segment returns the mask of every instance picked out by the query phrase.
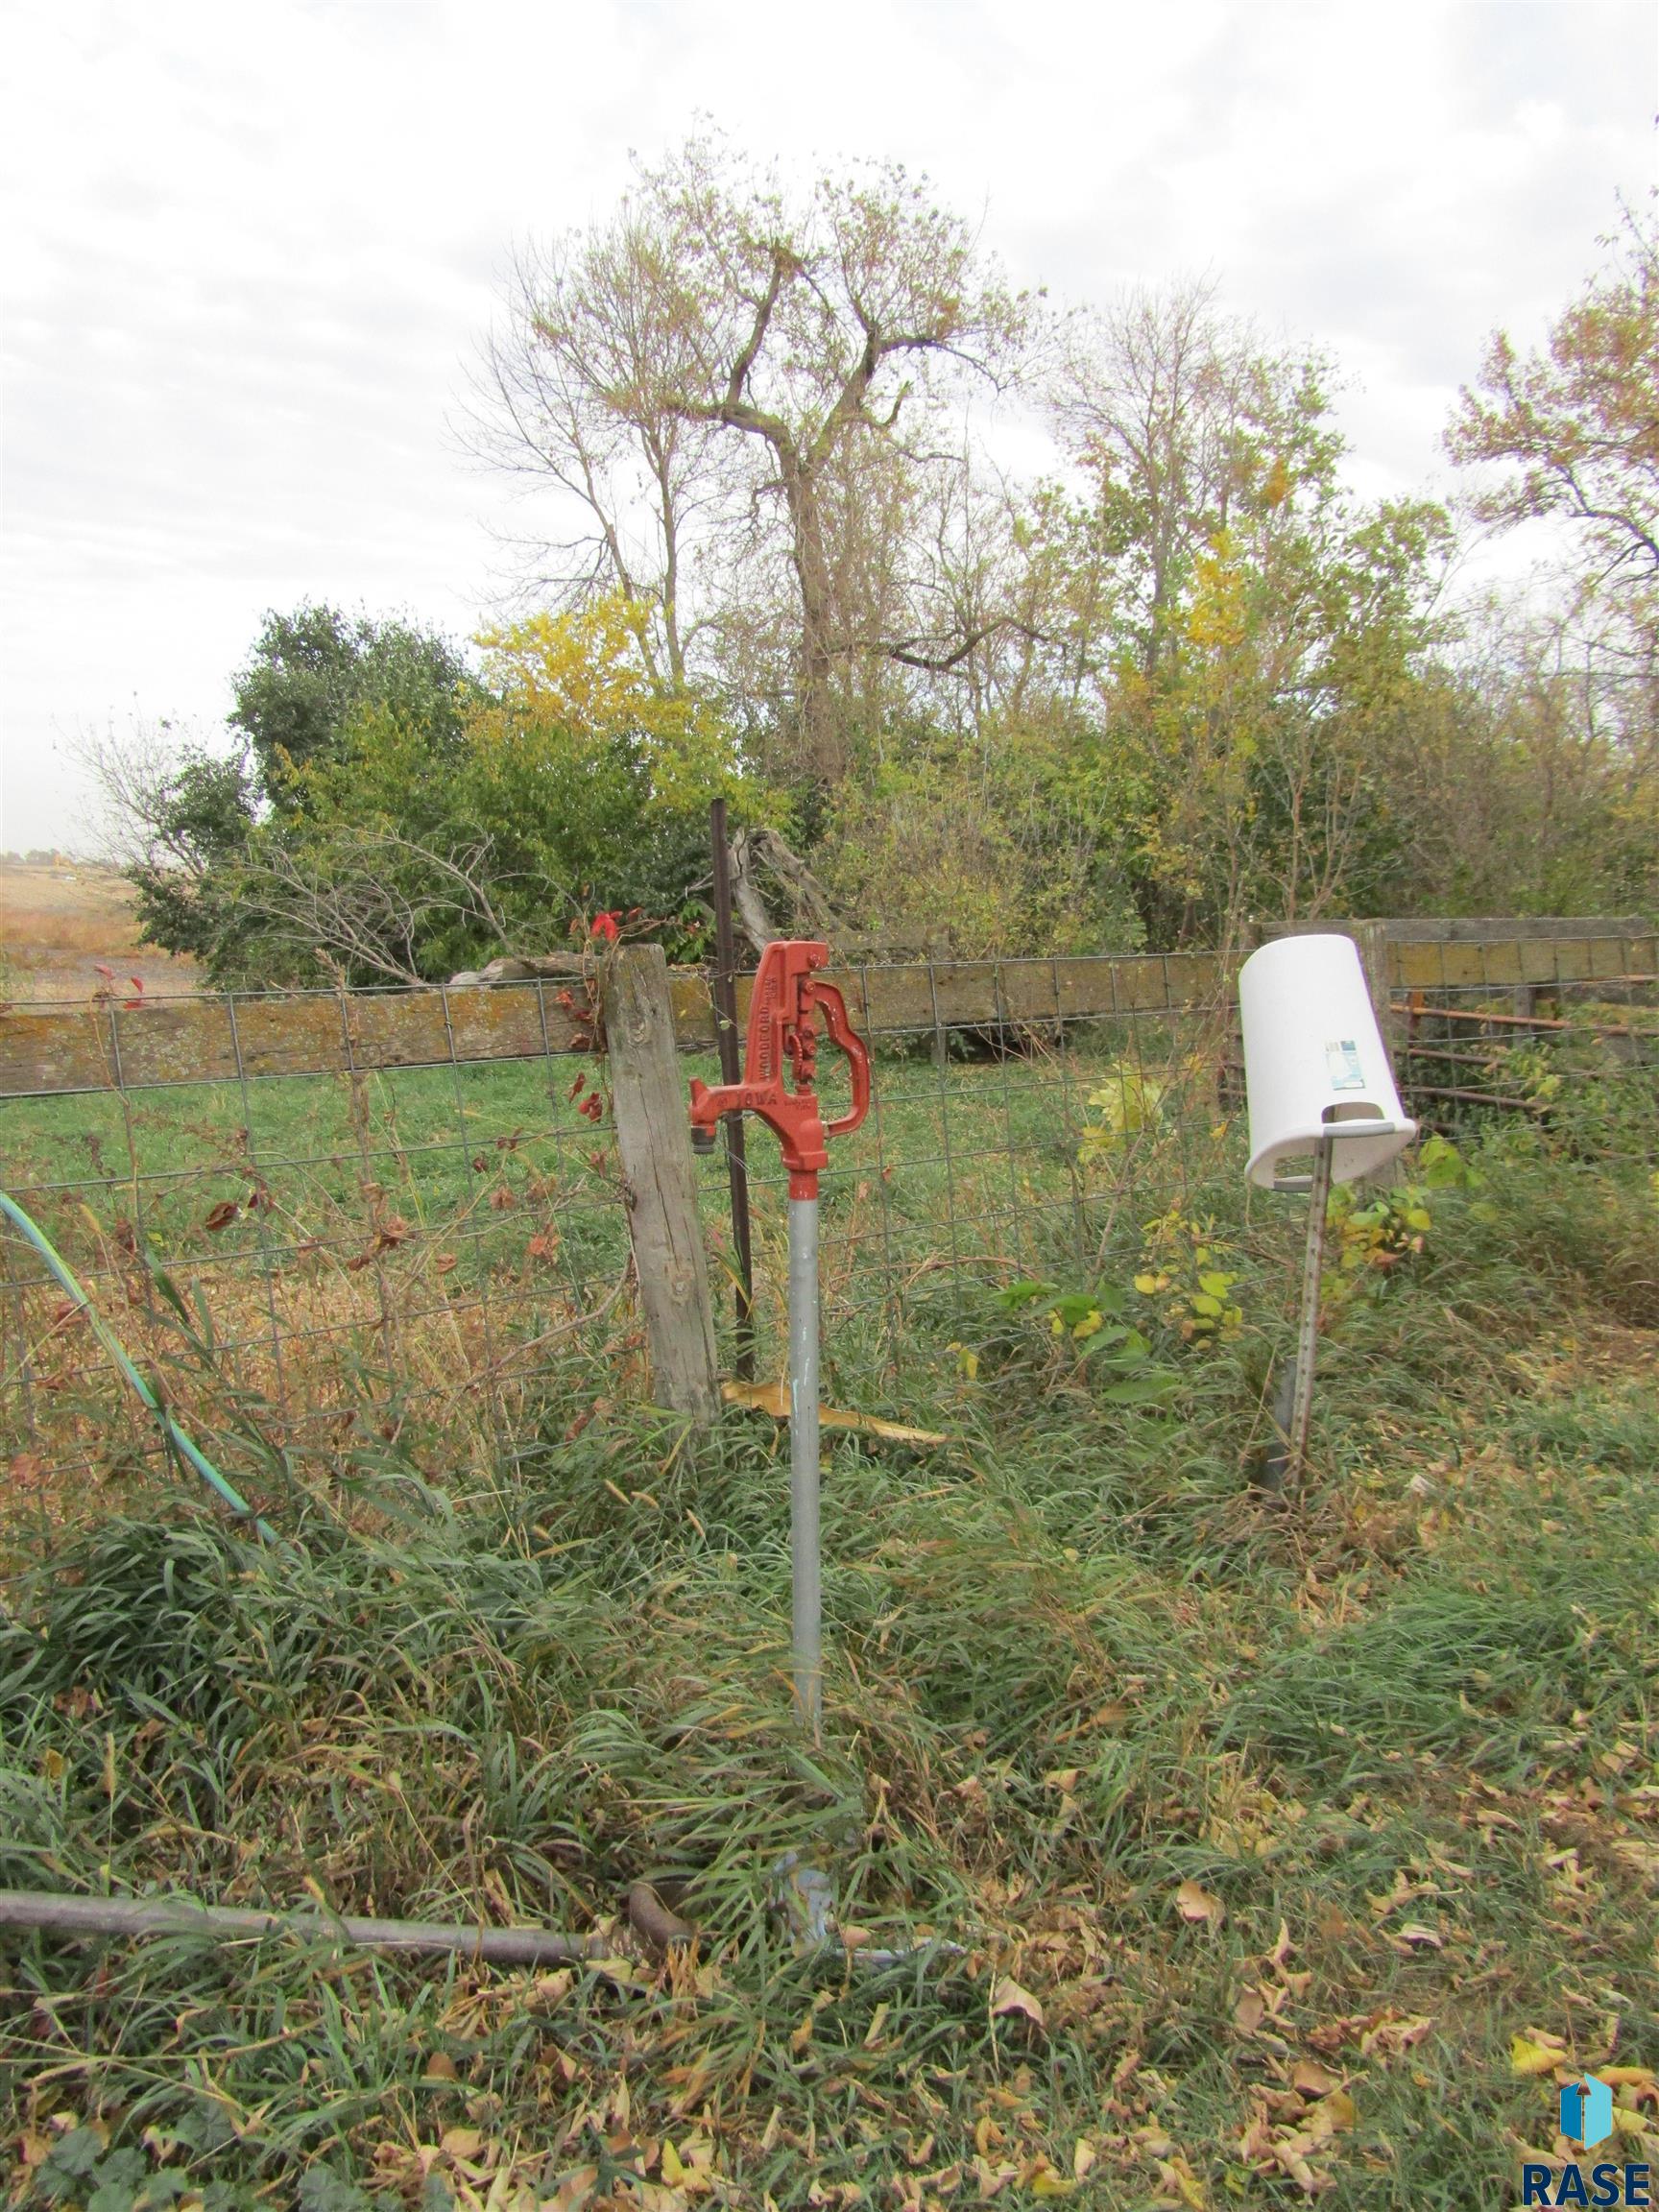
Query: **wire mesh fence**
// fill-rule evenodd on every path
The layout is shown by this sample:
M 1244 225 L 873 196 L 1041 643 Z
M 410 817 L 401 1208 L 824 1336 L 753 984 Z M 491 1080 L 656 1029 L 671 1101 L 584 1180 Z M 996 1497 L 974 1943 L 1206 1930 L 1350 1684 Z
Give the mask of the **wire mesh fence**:
M 66 1059 L 32 1046 L 45 1076 L 0 1098 L 3 1184 L 45 1232 L 161 1395 L 263 1504 L 287 1481 L 337 1480 L 389 1456 L 429 1480 L 537 1448 L 612 1399 L 649 1391 L 633 1286 L 625 1194 L 605 1108 L 605 1066 L 540 984 L 503 990 L 487 1046 L 444 993 L 420 994 L 421 1065 L 390 1065 L 351 1046 L 354 1011 L 335 1006 L 347 1046 L 338 1066 L 287 1073 L 271 1037 L 326 1023 L 330 999 L 223 1000 L 211 1079 L 168 1079 L 148 1029 L 123 1055 L 115 1021 L 100 1082 L 52 1089 Z M 1243 1190 L 1243 1108 L 1231 979 L 1219 962 L 1037 960 L 860 970 L 845 977 L 854 1017 L 875 1047 L 874 1107 L 861 1131 L 835 1143 L 821 1193 L 826 1390 L 831 1399 L 900 1418 L 938 1406 L 1024 1298 L 1103 1372 L 1157 1332 L 1200 1338 L 1235 1325 L 1237 1282 L 1259 1286 L 1254 1319 L 1290 1305 L 1297 1221 L 1284 1200 Z M 1404 1093 L 1427 1123 L 1466 1134 L 1499 1122 L 1620 1169 L 1650 1170 L 1659 1151 L 1659 1028 L 1653 965 L 1629 945 L 1589 975 L 1582 946 L 1498 938 L 1396 949 L 1389 1018 Z M 0 1454 L 10 1468 L 5 1516 L 16 1541 L 50 1542 L 57 1523 L 168 1471 L 156 1425 L 122 1387 L 74 1304 L 33 1250 L 11 1231 L 0 1237 Z M 782 1369 L 785 1181 L 769 1137 L 749 1143 L 759 1376 Z M 698 1189 L 728 1357 L 735 1274 L 724 1163 L 705 1163 Z M 685 1073 L 718 1079 L 712 1049 L 693 1020 Z M 363 1002 L 364 1030 L 394 1019 L 378 994 Z M 839 1060 L 821 1062 L 832 1113 Z
M 454 1052 L 435 1065 L 288 1074 L 237 1071 L 219 1081 L 128 1083 L 117 1067 L 108 1088 L 4 1103 L 6 1187 L 40 1226 L 165 1397 L 231 1456 L 253 1457 L 267 1483 L 348 1465 L 354 1450 L 424 1440 L 458 1460 L 496 1452 L 526 1419 L 559 1348 L 625 1340 L 627 1236 L 610 1136 L 582 1112 L 597 1065 L 569 1052 L 481 1061 Z M 75 1306 L 37 1257 L 14 1234 L 0 1243 L 0 1354 L 12 1453 L 97 1475 L 107 1486 L 152 1468 L 161 1448 L 153 1423 L 109 1372 Z M 233 1041 L 243 1008 L 224 1002 Z

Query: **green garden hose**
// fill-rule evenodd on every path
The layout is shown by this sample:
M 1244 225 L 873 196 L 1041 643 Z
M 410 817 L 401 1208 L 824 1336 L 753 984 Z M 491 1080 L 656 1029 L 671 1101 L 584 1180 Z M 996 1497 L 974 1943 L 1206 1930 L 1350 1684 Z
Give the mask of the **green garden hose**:
M 276 1532 L 236 1491 L 170 1415 L 95 1307 L 62 1258 L 31 1216 L 5 1192 L 0 1190 L 0 1212 L 11 1220 L 41 1258 L 59 1284 L 86 1318 L 103 1346 L 145 1407 L 153 1413 L 168 1440 L 239 1518 L 251 1523 L 262 1540 L 276 1541 Z

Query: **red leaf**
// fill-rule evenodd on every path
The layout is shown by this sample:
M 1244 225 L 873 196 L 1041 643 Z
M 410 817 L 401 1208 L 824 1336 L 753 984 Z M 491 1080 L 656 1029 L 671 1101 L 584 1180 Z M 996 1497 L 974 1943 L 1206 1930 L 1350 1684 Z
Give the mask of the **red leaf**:
M 210 1232 L 218 1232 L 227 1227 L 238 1217 L 240 1211 L 238 1203 L 231 1200 L 223 1200 L 212 1207 L 204 1218 L 204 1226 Z

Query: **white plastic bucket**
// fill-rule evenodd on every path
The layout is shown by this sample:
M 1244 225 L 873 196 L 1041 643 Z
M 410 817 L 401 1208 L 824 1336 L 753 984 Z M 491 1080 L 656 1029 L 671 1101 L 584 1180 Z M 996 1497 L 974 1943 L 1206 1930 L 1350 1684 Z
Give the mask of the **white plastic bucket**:
M 1249 1178 L 1264 1188 L 1288 1180 L 1286 1162 L 1307 1162 L 1320 1139 L 1333 1136 L 1333 1178 L 1342 1183 L 1375 1171 L 1398 1155 L 1416 1135 L 1416 1124 L 1404 1112 L 1390 1070 L 1356 944 L 1346 936 L 1324 934 L 1283 937 L 1258 950 L 1242 966 L 1238 982 L 1250 1130 Z

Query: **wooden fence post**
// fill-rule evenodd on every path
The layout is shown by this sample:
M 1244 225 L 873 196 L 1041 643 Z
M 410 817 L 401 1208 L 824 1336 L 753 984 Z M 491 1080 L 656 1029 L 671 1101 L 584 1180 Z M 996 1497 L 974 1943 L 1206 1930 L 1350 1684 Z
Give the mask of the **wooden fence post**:
M 1399 1023 L 1391 1009 L 1393 990 L 1392 968 L 1386 923 L 1370 919 L 1350 925 L 1351 933 L 1358 947 L 1381 1033 L 1391 1062 L 1396 1059 L 1399 1044 Z
M 1402 1025 L 1392 1011 L 1393 989 L 1391 953 L 1386 924 L 1383 920 L 1363 920 L 1350 925 L 1350 931 L 1358 947 L 1389 1069 L 1398 1090 L 1400 1079 Z M 1403 1155 L 1386 1164 L 1372 1179 L 1384 1188 L 1399 1188 L 1407 1178 Z
M 630 1232 L 647 1334 L 654 1401 L 707 1427 L 720 1408 L 711 1301 L 697 1207 L 686 1096 L 680 1076 L 665 956 L 660 946 L 621 948 L 605 962 L 602 983 L 603 1010 L 617 1145 L 626 1185 Z

